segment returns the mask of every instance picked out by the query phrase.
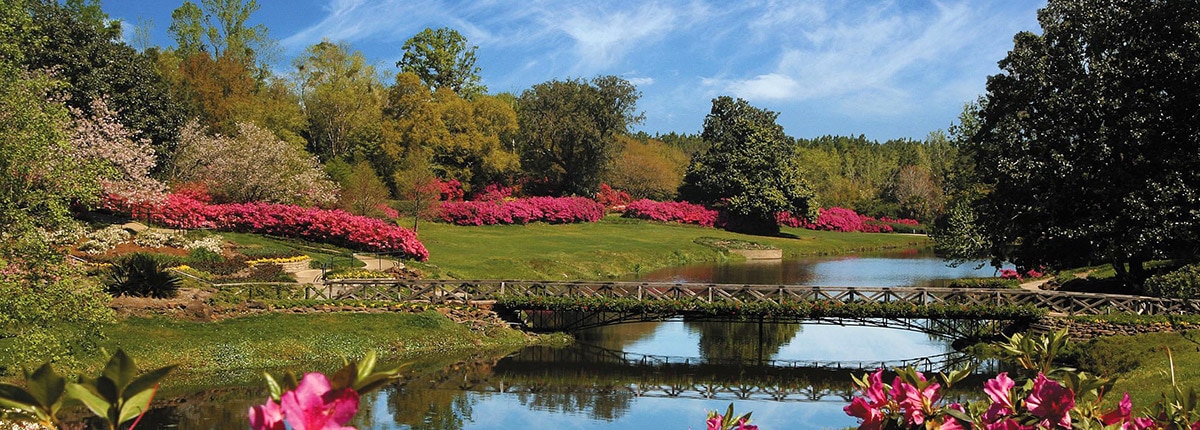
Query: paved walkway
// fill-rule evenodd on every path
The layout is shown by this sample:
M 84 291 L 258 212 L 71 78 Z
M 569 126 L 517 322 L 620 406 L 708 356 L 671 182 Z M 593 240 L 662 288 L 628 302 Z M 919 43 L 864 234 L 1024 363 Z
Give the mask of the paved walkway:
M 377 255 L 363 255 L 355 253 L 353 257 L 366 264 L 365 269 L 375 271 L 387 271 L 393 268 L 405 268 L 404 264 L 398 261 L 388 258 L 384 258 Z

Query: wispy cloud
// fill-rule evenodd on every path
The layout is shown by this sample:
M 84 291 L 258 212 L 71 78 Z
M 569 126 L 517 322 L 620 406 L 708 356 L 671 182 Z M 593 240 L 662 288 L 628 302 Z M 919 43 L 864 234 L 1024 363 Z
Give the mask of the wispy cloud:
M 774 70 L 770 73 L 741 78 L 713 79 L 710 83 L 738 96 L 753 100 L 801 101 L 828 98 L 836 99 L 836 104 L 847 110 L 865 110 L 898 113 L 910 108 L 919 92 L 937 89 L 922 85 L 924 70 L 956 67 L 954 58 L 973 41 L 974 36 L 969 30 L 979 18 L 966 3 L 936 4 L 928 8 L 904 9 L 892 2 L 869 7 L 840 5 L 841 9 L 834 10 L 813 6 L 785 13 L 771 12 L 768 16 L 794 16 L 813 25 L 798 27 L 796 38 L 788 41 L 796 46 L 781 49 Z M 979 79 L 975 75 L 965 79 Z

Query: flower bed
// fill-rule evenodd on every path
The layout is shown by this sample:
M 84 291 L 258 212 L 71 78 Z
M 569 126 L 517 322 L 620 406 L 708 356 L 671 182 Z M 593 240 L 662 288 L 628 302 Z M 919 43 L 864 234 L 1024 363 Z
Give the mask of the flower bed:
M 487 201 L 442 202 L 440 216 L 444 221 L 459 225 L 527 224 L 533 222 L 542 222 L 559 224 L 597 221 L 603 217 L 604 209 L 600 204 L 593 200 L 581 197 L 534 197 L 522 199 Z
M 886 223 L 894 223 L 906 225 L 914 225 L 919 224 L 914 220 L 898 220 L 887 218 L 880 220 L 859 214 L 850 209 L 838 207 L 822 208 L 816 221 L 812 222 L 796 217 L 792 213 L 783 212 L 779 213 L 776 218 L 780 225 L 799 228 L 800 227 L 813 230 L 821 230 L 845 232 L 888 233 L 893 232 L 892 226 Z
M 341 210 L 330 210 L 289 205 L 262 203 L 209 204 L 178 193 L 167 196 L 166 202 L 158 211 L 164 224 L 172 227 L 189 229 L 208 228 L 277 235 L 336 244 L 371 252 L 401 252 L 405 257 L 425 261 L 428 257 L 428 252 L 412 231 L 390 224 L 378 219 L 354 215 Z
M 685 202 L 659 202 L 647 199 L 642 199 L 630 203 L 625 207 L 624 217 L 666 222 L 676 222 L 710 227 L 717 226 L 719 219 L 719 213 L 715 210 L 707 208 L 702 205 Z

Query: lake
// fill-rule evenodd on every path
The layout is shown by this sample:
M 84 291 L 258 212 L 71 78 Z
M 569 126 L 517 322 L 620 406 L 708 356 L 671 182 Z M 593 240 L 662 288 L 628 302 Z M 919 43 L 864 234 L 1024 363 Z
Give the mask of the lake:
M 362 406 L 352 425 L 362 429 L 624 429 L 653 425 L 668 429 L 703 429 L 707 410 L 725 410 L 731 402 L 739 413 L 753 411 L 753 422 L 765 430 L 853 427 L 857 422 L 842 411 L 852 393 L 849 376 L 863 371 L 837 370 L 837 366 L 926 357 L 952 352 L 949 339 L 938 339 L 920 332 L 881 328 L 814 324 L 774 324 L 674 321 L 614 325 L 577 334 L 577 344 L 561 349 L 530 347 L 505 357 L 456 357 L 454 364 L 412 374 L 398 383 L 362 397 Z M 640 280 L 834 286 L 937 285 L 940 281 L 961 277 L 994 275 L 992 268 L 950 267 L 927 253 L 912 251 L 864 256 L 686 266 L 645 274 Z M 217 387 L 156 408 L 138 428 L 221 429 L 247 429 L 246 409 L 265 400 L 265 387 Z M 811 361 L 824 362 L 822 369 L 804 366 Z

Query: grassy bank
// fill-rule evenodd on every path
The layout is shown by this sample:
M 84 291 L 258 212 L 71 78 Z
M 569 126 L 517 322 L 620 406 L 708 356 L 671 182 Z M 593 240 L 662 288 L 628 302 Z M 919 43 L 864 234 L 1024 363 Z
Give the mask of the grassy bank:
M 1154 333 L 1129 336 L 1108 336 L 1095 339 L 1077 346 L 1076 358 L 1080 367 L 1091 372 L 1117 378 L 1113 399 L 1120 399 L 1120 393 L 1128 391 L 1135 406 L 1139 407 L 1148 406 L 1159 400 L 1162 394 L 1171 394 L 1173 360 L 1174 381 L 1186 392 L 1190 387 L 1200 391 L 1200 334 L 1195 330 L 1172 333 Z
M 429 262 L 415 265 L 430 277 L 465 279 L 561 279 L 598 280 L 619 278 L 671 266 L 740 258 L 698 243 L 697 239 L 710 238 L 747 241 L 782 249 L 785 257 L 843 254 L 855 252 L 922 247 L 930 245 L 926 236 L 892 234 L 844 233 L 785 228 L 781 237 L 751 236 L 712 228 L 628 219 L 611 215 L 596 223 L 557 225 L 538 223 L 526 225 L 461 226 L 439 223 L 422 223 L 418 235 L 430 252 Z
M 491 327 L 482 332 L 471 330 L 434 311 L 419 313 L 324 313 L 306 314 L 272 313 L 204 323 L 164 318 L 129 318 L 105 331 L 109 337 L 99 344 L 110 352 L 122 347 L 144 369 L 176 364 L 180 366 L 167 380 L 164 388 L 176 390 L 186 387 L 236 384 L 260 380 L 263 370 L 325 371 L 339 368 L 343 357 L 356 358 L 373 349 L 384 363 L 398 363 L 431 357 L 441 357 L 491 352 L 502 355 L 529 344 L 531 340 L 523 333 L 501 326 Z M 97 351 L 79 361 L 96 367 L 84 370 L 85 374 L 97 372 L 107 357 Z

